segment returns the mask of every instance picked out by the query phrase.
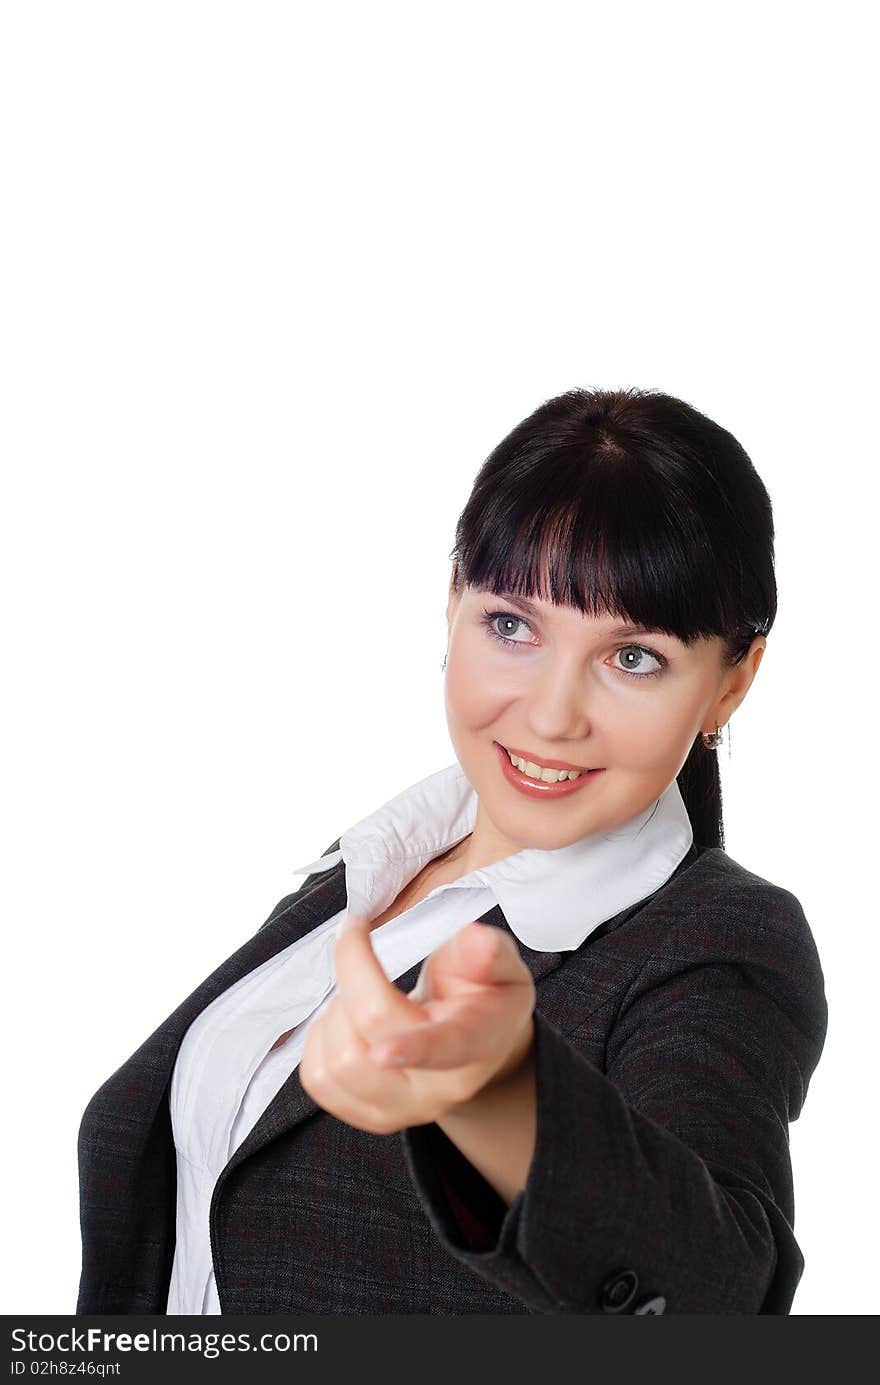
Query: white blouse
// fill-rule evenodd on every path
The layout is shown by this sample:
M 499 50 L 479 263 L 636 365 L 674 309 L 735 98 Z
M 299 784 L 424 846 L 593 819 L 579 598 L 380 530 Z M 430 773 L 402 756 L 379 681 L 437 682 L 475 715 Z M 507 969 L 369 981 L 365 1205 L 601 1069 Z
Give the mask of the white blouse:
M 210 1200 L 218 1175 L 300 1061 L 310 1025 L 335 992 L 333 949 L 345 908 L 240 979 L 210 1003 L 189 1026 L 180 1047 L 171 1080 L 169 1101 L 177 1164 L 176 1246 L 166 1314 L 220 1314 L 209 1236 Z M 575 950 L 599 924 L 654 892 L 667 880 L 690 848 L 694 834 L 676 780 L 652 805 L 617 829 L 553 850 L 529 848 L 432 890 L 426 898 L 369 934 L 376 954 L 391 981 L 402 975 L 460 929 L 498 904 L 513 933 L 532 951 Z M 473 831 L 478 797 L 457 762 L 412 785 L 341 834 L 339 850 L 295 870 L 293 874 L 314 874 L 345 862 L 347 909 L 374 917 L 387 909 L 423 866 Z M 293 1031 L 277 1049 L 271 1046 L 287 1030 Z

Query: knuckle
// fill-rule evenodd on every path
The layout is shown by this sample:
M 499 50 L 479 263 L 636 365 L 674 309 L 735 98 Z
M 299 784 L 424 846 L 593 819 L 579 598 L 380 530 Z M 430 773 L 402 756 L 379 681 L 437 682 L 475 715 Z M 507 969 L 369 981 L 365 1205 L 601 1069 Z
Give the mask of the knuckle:
M 439 1103 L 435 1100 L 429 1104 L 425 1102 L 414 1108 L 407 1114 L 406 1125 L 410 1126 L 425 1125 L 432 1123 L 454 1103 L 455 1098 L 447 1098 Z
M 496 927 L 491 927 L 489 935 L 488 942 L 485 946 L 489 961 L 494 963 L 499 960 L 506 945 L 506 941 L 502 934 L 500 929 Z
M 362 1024 L 371 1031 L 377 1031 L 382 1021 L 387 1018 L 387 1012 L 385 1006 L 377 1001 L 371 1001 L 366 1003 L 363 1009 L 361 1019 Z
M 375 1109 L 370 1119 L 369 1129 L 371 1133 L 382 1135 L 393 1133 L 398 1127 L 386 1114 Z
M 299 1063 L 299 1080 L 308 1095 L 317 1101 L 324 1090 L 326 1081 L 325 1074 L 321 1066 L 312 1061 L 307 1064 Z
M 351 1042 L 341 1046 L 334 1055 L 334 1068 L 341 1077 L 352 1073 L 359 1068 L 361 1060 L 359 1052 Z
M 354 1043 L 343 1050 L 343 1061 L 346 1073 L 353 1075 L 362 1074 L 367 1060 L 363 1046 L 358 1043 Z
M 533 1009 L 536 1001 L 537 994 L 534 980 L 524 963 L 522 963 L 522 972 L 518 984 L 522 989 L 523 1004 L 528 1006 L 529 1010 Z

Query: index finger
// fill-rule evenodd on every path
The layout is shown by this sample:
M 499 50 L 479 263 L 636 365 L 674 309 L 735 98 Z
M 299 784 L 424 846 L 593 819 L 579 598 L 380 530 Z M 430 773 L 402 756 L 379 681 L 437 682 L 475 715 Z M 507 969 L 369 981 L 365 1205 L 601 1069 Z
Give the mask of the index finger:
M 427 1022 L 428 1017 L 417 1003 L 408 999 L 387 976 L 374 950 L 370 939 L 369 916 L 349 914 L 339 931 L 334 948 L 334 961 L 339 998 L 351 1022 L 367 1042 L 373 1042 L 387 1031 L 398 1032 Z

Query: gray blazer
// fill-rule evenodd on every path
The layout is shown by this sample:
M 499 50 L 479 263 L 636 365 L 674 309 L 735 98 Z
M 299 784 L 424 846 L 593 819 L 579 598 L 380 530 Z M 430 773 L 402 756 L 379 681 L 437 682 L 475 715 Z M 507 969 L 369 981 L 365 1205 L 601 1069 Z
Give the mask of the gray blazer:
M 383 1136 L 360 1131 L 326 1112 L 304 1092 L 295 1069 L 219 1175 L 210 1204 L 210 1232 L 219 1300 L 224 1314 L 788 1313 L 805 1264 L 794 1234 L 794 1199 L 787 1127 L 799 1115 L 827 1033 L 824 979 L 812 933 L 796 896 L 750 872 L 718 848 L 692 848 L 665 885 L 595 929 L 575 952 L 535 953 L 512 935 L 536 983 L 537 1144 L 525 1187 L 508 1206 L 434 1123 Z M 188 1025 L 222 990 L 345 906 L 343 862 L 281 900 L 257 932 L 208 976 L 95 1093 L 82 1116 L 78 1139 L 83 1265 L 75 1313 L 165 1313 L 175 1242 L 176 1168 L 168 1101 L 172 1068 Z M 394 982 L 405 994 L 416 985 L 420 964 Z M 511 931 L 498 905 L 482 921 Z

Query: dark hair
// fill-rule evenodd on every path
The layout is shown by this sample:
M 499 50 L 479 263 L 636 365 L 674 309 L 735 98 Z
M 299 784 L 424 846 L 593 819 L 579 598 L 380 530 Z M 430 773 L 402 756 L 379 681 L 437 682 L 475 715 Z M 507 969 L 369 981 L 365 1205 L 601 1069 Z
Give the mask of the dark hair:
M 724 662 L 732 666 L 743 660 L 757 634 L 768 634 L 777 611 L 771 499 L 747 454 L 732 434 L 680 399 L 650 389 L 577 389 L 566 391 L 539 406 L 497 445 L 482 465 L 456 528 L 452 585 L 458 593 L 466 585 L 572 606 L 593 617 L 603 613 L 670 633 L 688 645 L 701 637 L 721 636 Z M 698 845 L 724 846 L 721 787 L 717 753 L 706 748 L 699 733 L 677 778 Z

